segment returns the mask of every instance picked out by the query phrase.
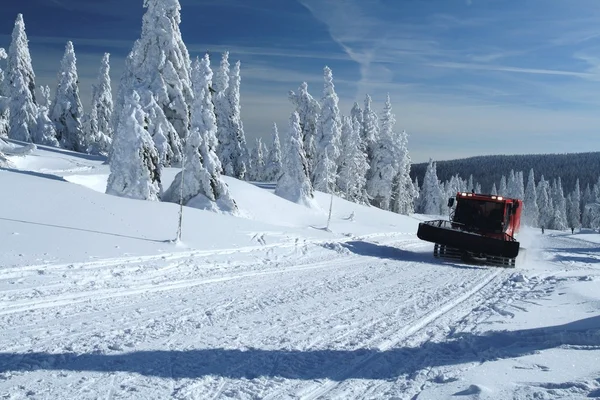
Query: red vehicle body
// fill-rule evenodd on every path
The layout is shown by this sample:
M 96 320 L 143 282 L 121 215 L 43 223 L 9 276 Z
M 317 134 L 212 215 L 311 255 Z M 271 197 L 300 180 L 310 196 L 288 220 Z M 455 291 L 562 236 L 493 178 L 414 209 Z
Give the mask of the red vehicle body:
M 451 212 L 449 221 L 443 220 L 428 221 L 419 224 L 417 235 L 420 239 L 435 243 L 434 256 L 443 257 L 469 259 L 486 262 L 490 264 L 504 266 L 514 266 L 521 246 L 515 237 L 520 228 L 520 219 L 523 206 L 522 200 L 493 195 L 458 192 L 455 198 L 449 198 L 448 207 L 456 206 Z

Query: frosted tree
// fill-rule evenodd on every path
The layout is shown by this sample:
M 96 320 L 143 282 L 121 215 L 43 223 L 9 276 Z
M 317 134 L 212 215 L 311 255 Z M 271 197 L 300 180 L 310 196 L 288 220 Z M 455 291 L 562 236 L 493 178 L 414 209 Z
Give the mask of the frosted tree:
M 219 142 L 218 151 L 218 156 L 221 161 L 225 175 L 243 179 L 246 173 L 247 162 L 247 148 L 245 136 L 241 119 L 240 102 L 240 62 L 235 63 L 233 70 L 230 68 L 229 59 L 229 53 L 225 52 L 222 56 L 220 67 L 215 77 L 214 88 L 216 95 L 214 99 L 215 103 L 215 110 L 217 117 L 217 137 Z
M 542 175 L 536 189 L 537 199 L 538 199 L 539 221 L 539 225 L 548 229 L 553 227 L 554 215 L 554 209 L 551 196 L 550 187 L 547 181 L 545 181 L 543 175 Z
M 139 95 L 134 90 L 123 102 L 124 109 L 119 110 L 119 121 L 115 132 L 110 167 L 110 173 L 107 184 L 106 194 L 135 199 L 158 201 L 162 190 L 161 179 L 162 169 L 158 155 L 152 139 L 146 129 L 147 119 L 140 103 Z
M 475 191 L 475 187 L 472 173 L 469 177 L 467 187 L 467 191 L 469 192 L 473 192 Z
M 105 53 L 102 60 L 97 82 L 92 88 L 91 110 L 88 119 L 86 129 L 86 135 L 88 142 L 88 152 L 95 154 L 108 154 L 112 140 L 112 121 L 113 105 L 110 74 L 110 57 L 109 53 Z
M 12 40 L 9 48 L 7 60 L 8 96 L 10 98 L 9 105 L 8 136 L 13 139 L 30 142 L 33 141 L 34 134 L 37 129 L 37 118 L 38 110 L 35 97 L 35 75 L 33 70 L 31 58 L 28 46 L 28 41 L 22 14 L 18 14 L 12 34 Z
M 342 117 L 342 147 L 340 159 L 340 168 L 337 185 L 343 197 L 350 201 L 364 204 L 368 204 L 368 197 L 366 191 L 366 175 L 369 168 L 365 153 L 361 145 L 360 134 L 360 124 L 356 118 Z
M 568 229 L 568 222 L 566 208 L 566 201 L 563 190 L 561 178 L 559 176 L 558 180 L 553 180 L 552 191 L 552 195 L 554 207 L 554 229 L 563 230 Z
M 357 119 L 356 120 L 359 125 L 359 137 L 362 139 L 361 135 L 364 124 L 364 111 L 359 107 L 361 106 L 357 103 L 359 102 L 354 102 L 353 106 L 350 113 L 351 120 Z
M 332 71 L 329 67 L 324 67 L 324 82 L 323 97 L 321 100 L 321 112 L 317 124 L 317 132 L 315 145 L 316 153 L 313 175 L 314 189 L 320 191 L 329 193 L 335 190 L 336 177 L 338 166 L 337 162 L 340 155 L 341 124 L 341 120 L 339 108 L 339 100 L 334 87 Z
M 523 219 L 524 224 L 533 227 L 537 227 L 539 220 L 539 214 L 537 194 L 535 182 L 534 170 L 531 168 L 529 173 L 526 190 L 523 199 L 524 200 Z
M 281 173 L 282 169 L 282 153 L 278 130 L 277 125 L 273 122 L 272 135 L 272 141 L 267 158 L 265 164 L 265 173 L 264 180 L 267 182 L 272 182 L 277 181 Z
M 29 96 L 36 105 L 35 82 L 35 75 L 33 70 L 31 58 L 28 45 L 28 39 L 25 30 L 25 26 L 22 14 L 18 14 L 15 23 L 13 31 L 11 44 L 9 48 L 7 62 L 7 68 L 9 84 L 15 79 L 17 75 L 21 76 L 25 86 L 29 92 Z
M 0 67 L 0 137 L 7 136 L 8 134 L 8 127 L 9 123 L 8 119 L 9 113 L 9 108 L 8 101 L 9 99 L 7 91 L 5 87 L 5 78 L 4 71 Z M 4 49 L 0 47 L 0 62 L 8 57 Z
M 571 198 L 571 206 L 569 210 L 568 219 L 569 226 L 573 228 L 581 228 L 581 210 L 580 206 L 581 200 L 581 193 L 579 179 L 577 179 L 574 189 L 570 196 Z
M 298 89 L 298 94 L 290 90 L 288 98 L 295 108 L 299 115 L 300 126 L 302 131 L 303 144 L 309 169 L 310 177 L 313 173 L 316 156 L 315 142 L 316 140 L 318 119 L 321 112 L 321 107 L 318 101 L 314 99 L 312 95 L 308 91 L 308 86 L 306 82 L 303 82 Z
M 437 176 L 436 165 L 434 161 L 430 160 L 428 165 L 426 171 L 420 194 L 422 200 L 421 200 L 420 206 L 423 208 L 419 211 L 424 214 L 434 215 L 438 215 L 442 214 L 443 200 L 443 193 L 441 189 L 439 180 Z
M 373 151 L 373 158 L 367 180 L 367 191 L 371 199 L 371 203 L 375 206 L 385 210 L 390 210 L 393 187 L 394 180 L 400 169 L 400 161 L 397 157 L 398 152 L 397 148 L 398 144 L 395 137 L 394 128 L 396 121 L 392 111 L 391 101 L 388 94 L 382 115 L 380 136 Z
M 257 181 L 261 181 L 264 180 L 265 172 L 265 148 L 261 138 L 260 137 L 256 139 L 255 146 L 251 153 L 251 163 L 250 161 L 251 169 L 251 173 L 249 173 L 249 179 Z
M 365 146 L 369 163 L 372 164 L 374 150 L 379 139 L 379 131 L 378 116 L 372 109 L 371 105 L 372 101 L 370 96 L 367 94 L 364 102 L 363 121 L 363 128 L 361 132 L 361 138 Z
M 230 127 L 232 137 L 236 144 L 235 148 L 236 152 L 234 166 L 234 175 L 239 179 L 244 179 L 246 173 L 248 160 L 248 148 L 241 118 L 240 91 L 241 78 L 240 69 L 240 61 L 236 61 L 231 72 L 227 97 L 230 103 Z
M 393 191 L 394 195 L 392 210 L 403 215 L 408 215 L 414 212 L 414 188 L 410 177 L 411 159 L 408 150 L 408 136 L 406 131 L 402 131 L 396 138 L 397 142 L 397 146 L 395 148 L 397 149 L 396 158 L 399 162 L 398 171 L 396 177 L 396 184 Z
M 47 85 L 42 85 L 44 86 L 39 86 L 40 93 L 41 95 L 38 99 L 38 105 L 40 106 L 44 106 L 50 109 L 52 103 L 51 102 L 51 90 L 49 86 Z
M 50 117 L 56 127 L 56 132 L 57 138 L 61 146 L 69 150 L 73 150 L 79 152 L 85 152 L 87 149 L 87 141 L 84 133 L 82 124 L 83 110 L 79 96 L 78 79 L 75 54 L 72 42 L 68 41 L 66 46 L 64 55 L 61 64 L 55 96 L 50 113 Z
M 506 197 L 508 197 L 508 193 L 506 177 L 503 174 L 500 181 L 500 186 L 498 191 L 498 195 Z
M 123 100 L 133 90 L 138 91 L 151 128 L 157 119 L 161 125 L 161 129 L 155 129 L 152 136 L 160 152 L 161 163 L 166 166 L 180 164 L 182 156 L 182 140 L 187 137 L 190 124 L 190 108 L 193 98 L 191 80 L 191 61 L 180 31 L 181 11 L 179 0 L 144 0 L 144 7 L 147 9 L 143 17 L 142 32 L 140 38 L 135 43 L 126 63 L 125 72 L 122 77 L 115 107 L 119 109 Z M 152 94 L 152 101 L 145 92 Z
M 38 109 L 31 98 L 31 94 L 24 81 L 22 75 L 16 75 L 11 80 L 9 88 L 10 89 L 9 108 L 9 124 L 8 137 L 12 139 L 28 142 L 32 142 L 34 133 L 37 129 L 37 119 Z
M 302 136 L 298 113 L 294 111 L 290 116 L 288 143 L 284 146 L 286 153 L 283 159 L 283 168 L 282 173 L 278 179 L 275 194 L 292 202 L 310 207 L 315 207 L 314 194 L 310 179 L 308 175 L 308 167 L 303 147 Z
M 231 196 L 228 188 L 222 177 L 222 167 L 216 153 L 217 143 L 216 133 L 217 129 L 216 120 L 211 90 L 213 73 L 211 68 L 209 55 L 205 54 L 204 58 L 194 61 L 192 71 L 192 85 L 195 96 L 192 106 L 190 137 L 186 140 L 184 167 L 183 171 L 178 174 L 172 184 L 163 196 L 163 200 L 178 203 L 182 195 L 183 203 L 196 208 L 227 212 L 235 214 L 238 210 L 237 204 Z M 181 186 L 182 178 L 183 173 L 183 192 Z

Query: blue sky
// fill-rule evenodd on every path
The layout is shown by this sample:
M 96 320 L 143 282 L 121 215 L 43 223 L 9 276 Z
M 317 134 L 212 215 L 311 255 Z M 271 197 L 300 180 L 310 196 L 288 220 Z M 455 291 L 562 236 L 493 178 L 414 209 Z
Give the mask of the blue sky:
M 600 0 L 180 0 L 182 5 L 182 34 L 192 57 L 210 50 L 214 67 L 218 66 L 221 51 L 230 50 L 230 60 L 242 62 L 242 116 L 249 143 L 257 136 L 269 137 L 272 121 L 277 122 L 282 133 L 286 132 L 290 106 L 286 94 L 306 80 L 314 97 L 321 98 L 323 66 L 332 67 L 342 112 L 347 115 L 354 101 L 362 103 L 366 93 L 372 95 L 377 111 L 381 110 L 386 94 L 390 94 L 398 128 L 409 132 L 409 148 L 414 162 L 426 161 L 430 157 L 439 160 L 486 154 L 558 153 L 600 150 Z M 0 15 L 0 47 L 8 48 L 15 17 L 23 12 L 38 84 L 49 84 L 53 89 L 66 40 L 73 40 L 77 57 L 84 107 L 88 109 L 90 87 L 95 79 L 102 54 L 106 51 L 111 53 L 113 86 L 115 92 L 125 57 L 140 34 L 143 9 L 141 0 L 23 0 L 4 3 Z

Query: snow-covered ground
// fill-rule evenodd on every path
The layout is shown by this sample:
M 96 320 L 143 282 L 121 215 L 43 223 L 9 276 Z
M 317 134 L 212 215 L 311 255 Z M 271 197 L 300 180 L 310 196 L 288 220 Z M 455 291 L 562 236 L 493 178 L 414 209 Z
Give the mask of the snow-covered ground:
M 225 178 L 243 213 L 243 218 L 184 208 L 183 243 L 175 244 L 178 205 L 122 199 L 103 194 L 109 169 L 100 158 L 40 147 L 28 155 L 7 155 L 12 165 L 0 171 L 0 399 L 196 399 L 212 398 L 279 399 L 353 398 L 418 399 L 468 398 L 489 399 L 548 399 L 600 397 L 600 236 L 590 232 L 576 233 L 524 230 L 520 238 L 528 249 L 526 261 L 515 269 L 483 267 L 433 259 L 432 244 L 418 240 L 415 234 L 421 216 L 405 217 L 334 199 L 331 233 L 325 230 L 330 197 L 317 192 L 321 210 L 311 210 L 276 197 L 271 188 Z M 178 171 L 167 170 L 166 185 Z

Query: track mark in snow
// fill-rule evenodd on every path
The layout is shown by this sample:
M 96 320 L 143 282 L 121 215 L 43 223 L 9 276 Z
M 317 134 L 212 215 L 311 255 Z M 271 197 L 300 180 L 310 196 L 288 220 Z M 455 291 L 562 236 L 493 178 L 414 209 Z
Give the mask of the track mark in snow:
M 356 372 L 368 368 L 371 364 L 376 363 L 378 358 L 386 351 L 397 345 L 401 344 L 436 320 L 473 296 L 500 275 L 503 272 L 498 270 L 491 273 L 482 281 L 464 292 L 459 296 L 451 300 L 440 308 L 427 314 L 401 331 L 393 338 L 381 341 L 376 347 L 382 353 L 371 352 L 364 356 L 360 357 L 357 361 L 347 368 L 340 370 L 333 379 L 326 380 L 325 383 L 302 388 L 298 395 L 303 400 L 318 399 L 330 392 L 351 376 L 357 376 Z

